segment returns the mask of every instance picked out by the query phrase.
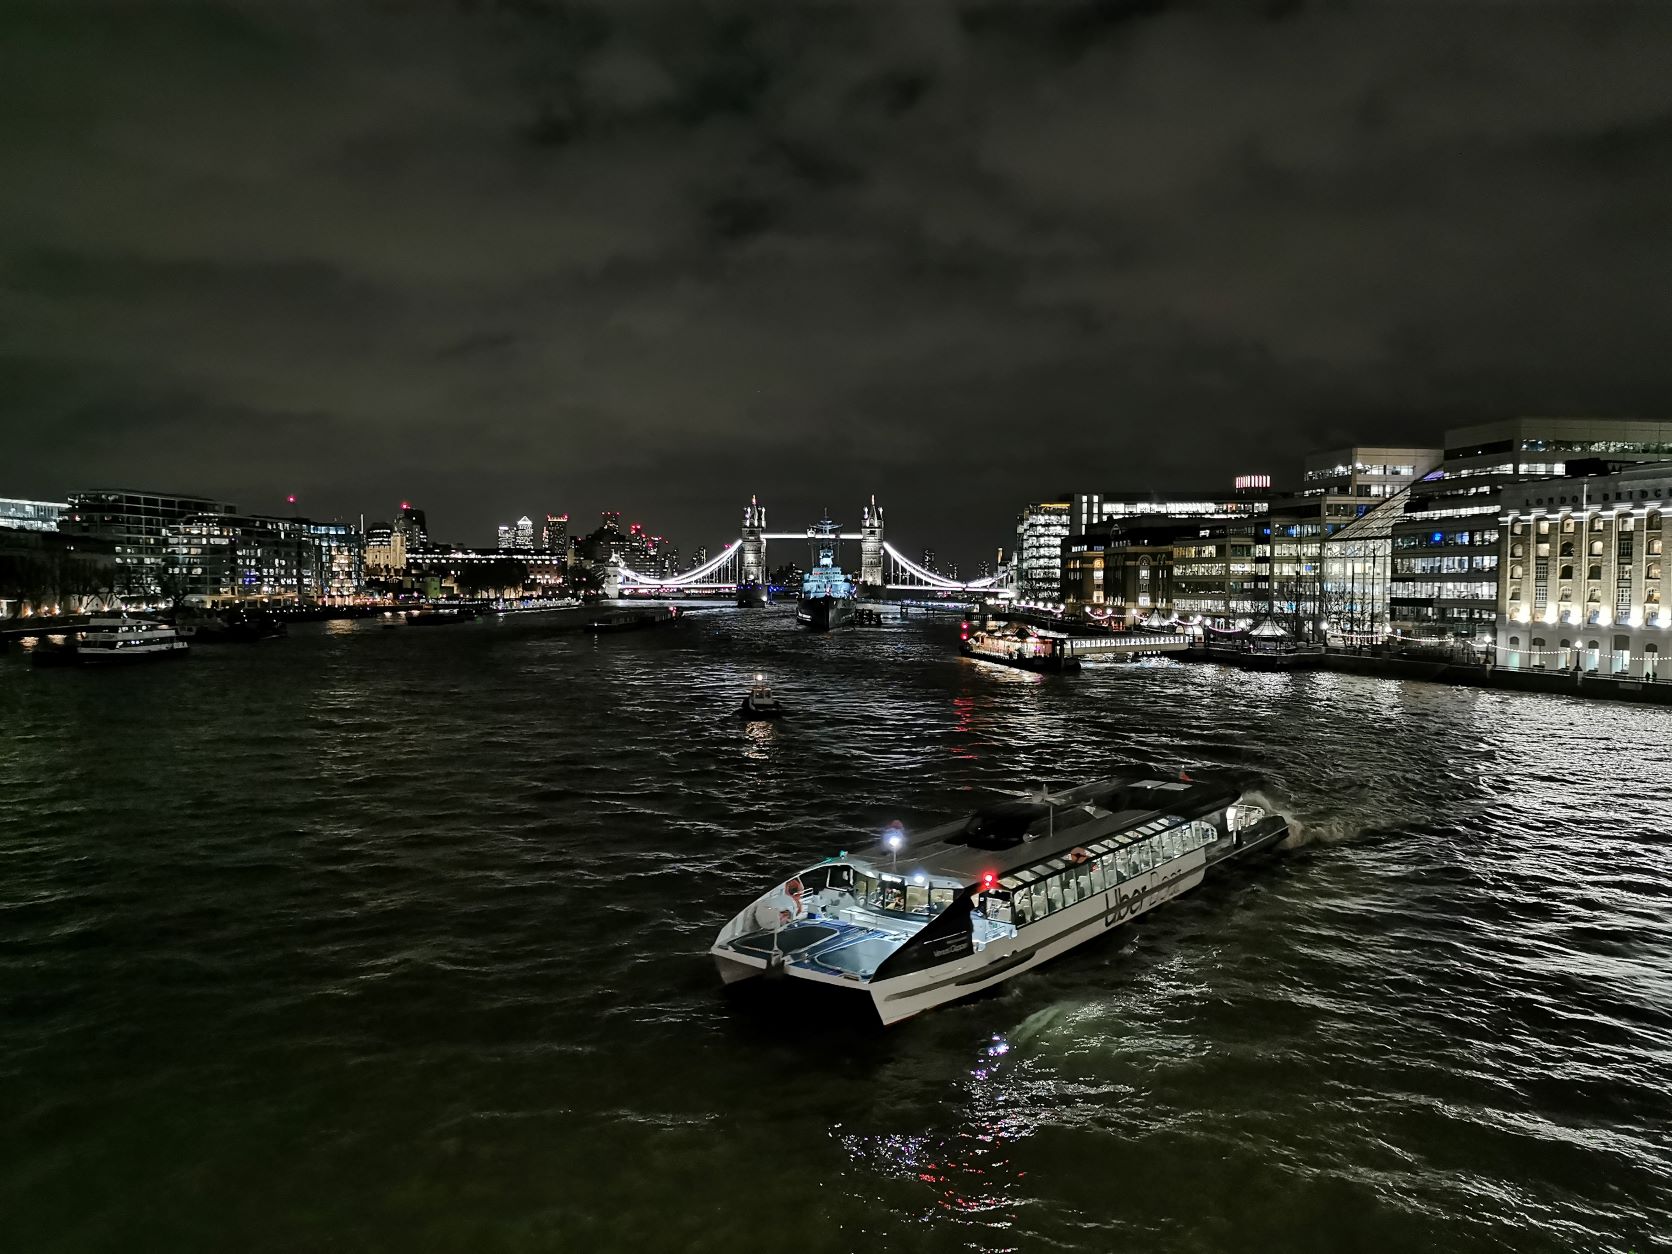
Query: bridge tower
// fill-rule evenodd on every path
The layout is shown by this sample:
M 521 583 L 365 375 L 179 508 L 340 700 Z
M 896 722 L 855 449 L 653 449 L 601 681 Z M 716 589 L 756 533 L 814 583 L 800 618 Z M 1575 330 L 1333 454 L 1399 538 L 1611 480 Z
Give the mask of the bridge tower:
M 754 495 L 744 512 L 741 537 L 738 577 L 741 585 L 755 584 L 764 588 L 767 581 L 766 546 L 764 535 L 766 520 L 764 507 L 759 505 Z
M 874 589 L 880 594 L 885 582 L 883 563 L 883 539 L 884 535 L 883 510 L 877 505 L 874 493 L 862 513 L 861 542 L 861 566 L 860 585 Z

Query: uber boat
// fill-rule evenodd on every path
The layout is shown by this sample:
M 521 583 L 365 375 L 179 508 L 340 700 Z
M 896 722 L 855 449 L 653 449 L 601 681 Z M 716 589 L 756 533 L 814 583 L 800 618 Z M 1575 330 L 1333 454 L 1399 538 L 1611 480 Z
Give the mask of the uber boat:
M 1258 799 L 1259 777 L 1247 772 L 1162 773 L 1141 768 L 1071 788 L 999 802 L 911 837 L 895 824 L 876 845 L 854 856 L 843 852 L 801 871 L 763 893 L 721 930 L 710 951 L 726 984 L 773 974 L 866 996 L 885 1025 L 974 994 L 1037 966 L 1229 870 L 1231 863 L 1274 848 L 1289 832 L 1289 822 Z

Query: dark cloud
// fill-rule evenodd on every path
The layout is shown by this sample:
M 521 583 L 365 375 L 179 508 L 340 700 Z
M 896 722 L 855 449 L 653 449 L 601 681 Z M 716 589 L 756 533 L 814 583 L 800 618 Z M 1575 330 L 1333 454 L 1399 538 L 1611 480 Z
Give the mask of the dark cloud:
M 885 499 L 900 538 L 970 557 L 1000 542 L 1023 500 L 1068 489 L 1217 486 L 1244 468 L 1288 474 L 1307 449 L 1340 441 L 1433 439 L 1444 426 L 1520 412 L 1672 414 L 1665 348 L 1672 330 L 1672 13 L 1652 5 L 1168 6 L 1156 3 L 508 3 L 12 4 L 0 46 L 0 419 L 8 435 L 0 492 L 45 496 L 115 481 L 225 494 L 254 509 L 294 490 L 317 512 L 381 513 L 400 497 L 420 498 L 443 533 L 485 541 L 494 522 L 527 511 L 619 507 L 691 544 L 720 541 L 752 490 L 789 526 L 826 504 L 849 520 L 871 490 Z

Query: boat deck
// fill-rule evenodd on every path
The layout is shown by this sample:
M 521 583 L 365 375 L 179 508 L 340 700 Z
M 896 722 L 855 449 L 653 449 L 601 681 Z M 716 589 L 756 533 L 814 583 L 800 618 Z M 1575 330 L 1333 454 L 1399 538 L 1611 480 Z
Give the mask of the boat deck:
M 729 948 L 758 958 L 768 958 L 775 950 L 784 956 L 785 966 L 852 979 L 865 980 L 918 930 L 903 931 L 872 925 L 865 910 L 843 911 L 845 917 L 821 916 L 791 924 L 774 932 L 766 930 L 749 933 L 730 943 Z

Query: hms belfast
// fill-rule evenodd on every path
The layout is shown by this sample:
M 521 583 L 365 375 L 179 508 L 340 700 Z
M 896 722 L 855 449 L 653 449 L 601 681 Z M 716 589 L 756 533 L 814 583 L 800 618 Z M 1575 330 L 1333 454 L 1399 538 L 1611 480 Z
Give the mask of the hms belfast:
M 809 569 L 804 575 L 796 615 L 798 623 L 814 631 L 830 631 L 850 624 L 857 619 L 857 588 L 837 562 L 836 554 L 841 540 L 840 527 L 826 516 L 809 531 L 809 539 L 816 552 Z

